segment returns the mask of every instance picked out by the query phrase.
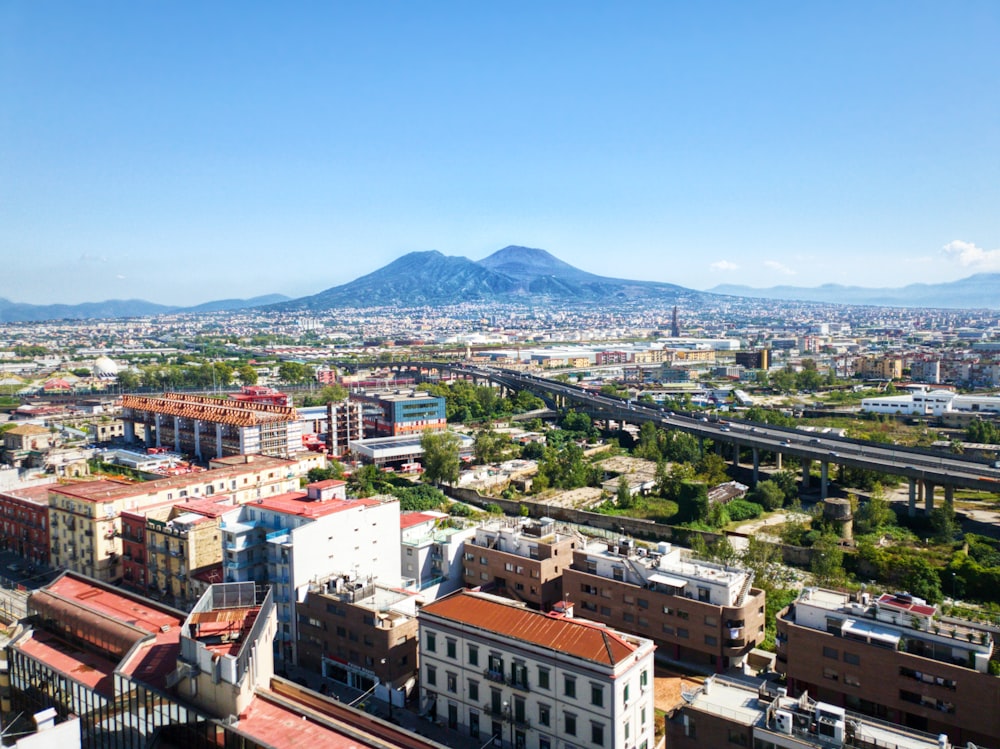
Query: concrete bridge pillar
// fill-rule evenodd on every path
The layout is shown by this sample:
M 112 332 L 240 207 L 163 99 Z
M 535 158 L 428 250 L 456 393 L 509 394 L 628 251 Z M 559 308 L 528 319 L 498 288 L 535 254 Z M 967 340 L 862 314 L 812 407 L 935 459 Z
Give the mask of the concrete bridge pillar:
M 935 486 L 932 482 L 925 481 L 925 492 L 924 496 L 925 504 L 925 510 L 924 508 L 925 515 L 929 516 L 933 510 L 934 506 L 934 496 Z
M 155 438 L 155 446 L 160 448 L 161 444 L 161 414 L 157 412 L 154 416 L 155 429 L 156 433 Z M 148 433 L 147 435 L 147 444 L 148 442 Z
M 908 500 L 908 516 L 912 518 L 916 516 L 916 506 L 917 498 L 916 494 L 917 488 L 917 480 L 909 477 L 908 482 L 909 495 Z
M 753 446 L 752 451 L 753 468 L 752 479 L 753 489 L 757 486 L 759 478 L 759 449 Z
M 197 458 L 201 459 L 200 434 L 201 422 L 196 418 L 193 422 L 194 434 L 194 451 Z
M 733 464 L 734 468 L 738 468 L 740 464 L 740 444 L 734 441 L 733 446 Z
M 223 426 L 221 423 L 217 423 L 215 428 L 216 436 L 216 458 L 223 458 Z
M 123 423 L 125 442 L 130 443 L 135 442 L 135 422 L 131 419 L 126 419 Z M 148 431 L 146 437 L 148 438 Z
M 174 441 L 175 451 L 179 453 L 181 452 L 181 440 L 180 419 L 177 415 L 173 417 L 174 429 Z
M 776 461 L 776 469 L 780 471 L 782 468 L 782 463 L 783 455 L 780 451 L 775 453 Z
M 829 463 L 825 461 L 821 461 L 821 499 L 825 500 L 827 498 L 828 490 L 828 485 Z
M 944 489 L 945 495 L 945 502 L 949 509 L 953 509 L 954 497 L 954 485 L 945 485 Z

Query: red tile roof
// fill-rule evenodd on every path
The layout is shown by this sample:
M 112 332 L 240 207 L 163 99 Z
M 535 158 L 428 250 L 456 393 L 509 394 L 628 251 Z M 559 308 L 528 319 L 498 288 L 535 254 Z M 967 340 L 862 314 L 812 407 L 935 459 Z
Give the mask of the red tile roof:
M 400 525 L 401 529 L 406 529 L 424 523 L 435 521 L 438 519 L 438 516 L 427 514 L 420 512 L 406 512 L 400 514 Z
M 455 623 L 470 626 L 508 638 L 559 651 L 587 660 L 612 666 L 627 658 L 639 647 L 624 638 L 621 634 L 592 622 L 544 614 L 488 596 L 468 591 L 459 592 L 421 607 L 418 617 L 433 615 Z
M 287 514 L 310 518 L 317 518 L 363 506 L 378 506 L 380 501 L 372 499 L 339 500 L 341 499 L 317 500 L 310 499 L 304 492 L 291 492 L 258 500 L 253 506 Z

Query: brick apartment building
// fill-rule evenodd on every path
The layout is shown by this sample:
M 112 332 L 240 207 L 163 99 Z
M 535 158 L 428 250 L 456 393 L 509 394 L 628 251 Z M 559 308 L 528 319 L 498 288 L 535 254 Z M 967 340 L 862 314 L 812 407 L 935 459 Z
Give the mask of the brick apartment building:
M 535 609 L 549 612 L 563 597 L 563 573 L 572 564 L 573 552 L 584 543 L 579 535 L 557 528 L 554 521 L 546 518 L 536 521 L 519 518 L 503 518 L 488 522 L 477 529 L 475 537 L 466 541 L 463 557 L 463 581 L 466 586 L 501 593 L 523 602 Z
M 564 596 L 576 605 L 577 614 L 650 639 L 670 658 L 711 666 L 720 671 L 742 664 L 748 654 L 764 637 L 765 611 L 765 593 L 752 587 L 753 574 L 744 570 L 690 559 L 686 551 L 662 542 L 655 551 L 636 547 L 630 539 L 624 538 L 616 542 L 597 540 L 573 551 L 573 565 L 563 570 L 562 589 Z
M 796 696 L 807 692 L 814 698 L 921 731 L 948 735 L 952 740 L 1000 747 L 1000 678 L 989 673 L 988 665 L 995 644 L 991 631 L 968 622 L 940 617 L 935 607 L 909 596 L 885 594 L 875 599 L 820 589 L 805 589 L 797 601 L 777 616 L 777 669 L 786 675 L 789 694 Z
M 15 552 L 27 562 L 33 564 L 47 564 L 49 556 L 49 543 L 48 494 L 51 483 L 20 489 L 11 489 L 0 493 L 0 548 Z

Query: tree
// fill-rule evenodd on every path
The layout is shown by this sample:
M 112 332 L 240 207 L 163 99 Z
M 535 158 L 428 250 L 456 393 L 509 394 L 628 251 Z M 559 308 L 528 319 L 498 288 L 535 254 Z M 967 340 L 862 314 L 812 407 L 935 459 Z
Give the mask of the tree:
M 280 363 L 278 371 L 279 378 L 284 382 L 292 384 L 299 384 L 311 381 L 314 377 L 314 371 L 312 367 L 303 363 L 292 361 L 289 361 Z
M 784 493 L 780 486 L 773 480 L 766 480 L 758 483 L 757 487 L 751 492 L 750 499 L 763 507 L 766 511 L 773 511 L 783 506 L 785 497 Z
M 878 532 L 880 528 L 893 524 L 895 516 L 887 500 L 881 484 L 876 483 L 868 501 L 861 504 L 855 514 L 854 527 L 856 533 L 860 535 Z
M 249 364 L 243 364 L 237 368 L 236 373 L 241 383 L 246 386 L 252 386 L 257 384 L 258 380 L 258 372 Z
M 421 438 L 421 446 L 423 453 L 424 479 L 436 485 L 443 483 L 452 484 L 458 481 L 460 464 L 459 455 L 460 442 L 457 436 L 449 432 L 436 432 L 426 431 Z
M 660 459 L 662 456 L 660 445 L 660 436 L 659 431 L 653 422 L 648 421 L 642 423 L 639 430 L 639 442 L 632 453 L 637 457 L 655 461 Z
M 772 474 L 770 481 L 771 481 L 781 488 L 784 498 L 783 504 L 787 504 L 798 498 L 798 485 L 796 475 L 792 470 L 783 469 Z
M 486 427 L 477 431 L 474 438 L 473 452 L 477 462 L 485 464 L 500 461 L 503 457 L 506 447 L 509 443 L 509 438 L 502 434 L 498 433 L 490 427 Z
M 619 477 L 617 488 L 616 499 L 617 506 L 621 509 L 630 509 L 633 505 L 634 499 L 626 476 L 624 474 Z
M 713 453 L 706 453 L 698 462 L 695 467 L 697 472 L 703 481 L 710 485 L 714 485 L 728 481 L 729 478 L 726 472 L 727 468 L 726 461 L 720 456 Z
M 344 465 L 336 461 L 331 461 L 328 467 L 310 469 L 307 474 L 307 480 L 311 483 L 333 479 L 343 479 L 344 473 Z
M 822 536 L 814 545 L 814 553 L 811 560 L 810 569 L 816 578 L 818 583 L 822 585 L 831 585 L 839 582 L 844 578 L 843 561 L 843 551 L 839 544 L 839 540 L 835 535 L 827 534 Z
M 134 370 L 127 369 L 119 372 L 117 376 L 117 380 L 119 385 L 122 390 L 136 390 L 140 385 L 140 375 Z
M 740 557 L 741 564 L 748 570 L 754 573 L 755 584 L 769 592 L 773 587 L 774 567 L 781 563 L 781 551 L 779 545 L 763 540 L 757 536 L 750 536 L 747 540 L 747 544 Z

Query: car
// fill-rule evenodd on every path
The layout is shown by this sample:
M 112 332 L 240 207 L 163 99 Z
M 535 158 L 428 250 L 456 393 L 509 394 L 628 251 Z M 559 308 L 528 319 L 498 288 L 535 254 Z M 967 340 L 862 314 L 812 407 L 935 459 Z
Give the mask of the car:
M 828 453 L 829 457 L 839 457 L 839 453 L 832 451 Z
M 783 446 L 790 446 L 790 444 L 789 440 L 785 439 L 787 440 L 783 440 L 780 444 Z
M 821 440 L 818 438 L 813 438 L 808 441 L 812 444 L 820 444 Z

